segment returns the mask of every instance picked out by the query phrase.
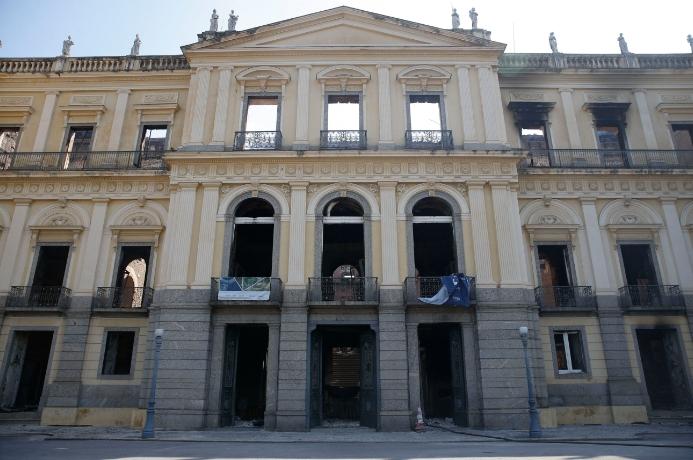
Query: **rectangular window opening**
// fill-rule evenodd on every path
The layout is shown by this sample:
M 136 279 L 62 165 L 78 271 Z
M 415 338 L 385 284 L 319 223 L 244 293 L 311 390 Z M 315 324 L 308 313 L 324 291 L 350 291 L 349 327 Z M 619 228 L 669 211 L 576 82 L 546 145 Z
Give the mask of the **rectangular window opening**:
M 102 370 L 102 375 L 129 375 L 131 371 L 132 358 L 134 349 L 135 331 L 107 331 Z
M 649 244 L 622 244 L 620 247 L 626 279 L 626 284 L 630 286 L 639 286 L 654 285 L 658 284 L 656 273 L 652 256 L 651 248 Z
M 360 130 L 360 95 L 352 94 L 354 95 L 328 95 L 327 120 L 327 130 L 332 131 L 353 131 Z
M 559 374 L 577 373 L 581 373 L 585 372 L 585 363 L 583 351 L 581 335 L 579 331 L 555 331 L 554 336 L 556 363 Z
M 520 127 L 521 143 L 523 149 L 532 150 L 545 150 L 549 148 L 546 133 L 545 125 L 542 123 L 523 123 Z
M 613 123 L 597 122 L 596 125 L 596 132 L 598 148 L 604 150 L 623 150 L 626 148 L 625 143 L 625 138 L 622 125 Z
M 244 131 L 277 131 L 279 100 L 277 96 L 249 96 L 247 102 L 244 127 Z
M 16 151 L 18 146 L 18 142 L 20 129 L 19 127 L 0 127 L 0 153 L 11 153 Z
M 433 130 L 438 131 L 442 130 L 442 124 L 440 96 L 436 95 L 409 95 L 410 130 L 419 131 L 429 131 Z
M 673 136 L 674 144 L 674 148 L 678 150 L 693 150 L 693 124 L 678 124 L 676 125 L 672 125 Z
M 162 152 L 166 149 L 166 144 L 168 133 L 168 125 L 145 125 L 142 129 L 142 134 L 139 146 L 139 150 L 147 152 L 147 151 Z
M 73 153 L 90 152 L 94 130 L 93 126 L 74 126 L 69 128 L 68 134 L 65 146 L 65 152 Z
M 39 253 L 34 273 L 33 282 L 33 286 L 40 287 L 62 287 L 66 271 L 70 246 L 39 246 Z

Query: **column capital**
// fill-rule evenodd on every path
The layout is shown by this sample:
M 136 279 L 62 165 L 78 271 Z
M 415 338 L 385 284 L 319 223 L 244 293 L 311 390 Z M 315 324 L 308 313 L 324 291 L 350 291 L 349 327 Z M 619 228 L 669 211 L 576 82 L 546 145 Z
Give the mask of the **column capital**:
M 631 91 L 633 94 L 640 93 L 646 94 L 647 92 L 648 91 L 644 88 L 633 88 Z
M 489 183 L 492 188 L 508 188 L 511 184 L 507 181 L 499 180 L 490 180 Z
M 211 65 L 202 65 L 194 68 L 196 73 L 206 72 L 210 72 L 213 68 L 213 66 Z
M 394 181 L 379 181 L 377 182 L 380 189 L 387 188 L 394 188 L 397 186 L 398 182 Z
M 32 203 L 32 199 L 26 198 L 18 198 L 14 200 L 15 205 L 18 206 L 27 206 L 31 204 Z
M 595 197 L 580 197 L 579 200 L 583 205 L 588 204 L 590 204 L 594 206 L 596 203 L 597 198 Z
M 200 185 L 205 189 L 210 189 L 217 188 L 221 187 L 222 183 L 220 182 L 205 182 Z
M 484 180 L 470 180 L 465 182 L 468 188 L 482 188 L 486 185 L 488 181 Z
M 110 198 L 104 197 L 95 197 L 97 198 L 92 198 L 92 202 L 95 203 L 107 204 L 110 200 Z
M 455 69 L 470 69 L 472 66 L 473 65 L 465 64 L 456 64 L 455 67 Z
M 380 64 L 376 64 L 376 68 L 379 69 L 388 69 L 388 70 L 392 67 L 391 64 L 378 63 Z
M 45 95 L 49 96 L 48 95 L 58 96 L 60 93 L 60 91 L 56 90 L 49 90 L 51 91 L 47 91 L 46 90 Z
M 118 95 L 125 94 L 127 95 L 131 93 L 131 90 L 128 88 L 120 88 L 116 90 L 116 92 Z
M 562 88 L 558 88 L 559 93 L 572 93 L 575 91 L 571 88 L 565 87 L 560 87 Z
M 300 65 L 296 65 L 296 69 L 300 69 L 298 70 L 304 69 L 309 70 L 313 67 L 311 65 L 307 64 L 298 64 Z
M 296 182 L 288 182 L 293 191 L 293 189 L 306 189 L 309 184 L 309 182 L 305 181 L 300 181 Z
M 181 182 L 183 183 L 178 183 L 178 186 L 179 190 L 196 190 L 199 184 L 196 182 Z
M 659 198 L 661 199 L 659 200 L 663 203 L 661 204 L 668 204 L 673 205 L 676 203 L 677 199 L 677 197 L 669 196 L 663 196 Z
M 219 66 L 218 69 L 220 71 L 231 71 L 235 68 L 234 67 L 233 65 L 221 65 L 223 66 Z

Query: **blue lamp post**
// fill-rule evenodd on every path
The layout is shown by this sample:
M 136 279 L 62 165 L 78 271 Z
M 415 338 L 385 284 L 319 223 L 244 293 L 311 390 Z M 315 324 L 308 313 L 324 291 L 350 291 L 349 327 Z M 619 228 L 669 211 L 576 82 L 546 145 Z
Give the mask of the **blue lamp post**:
M 538 438 L 542 436 L 541 427 L 539 419 L 539 415 L 537 409 L 537 404 L 534 393 L 533 382 L 533 374 L 529 359 L 527 345 L 528 347 L 528 329 L 525 325 L 519 328 L 520 336 L 523 346 L 528 392 L 529 416 L 529 438 Z
M 156 329 L 154 336 L 155 347 L 154 352 L 154 364 L 151 378 L 149 399 L 147 404 L 146 421 L 141 435 L 142 439 L 150 439 L 155 437 L 154 425 L 155 411 L 156 388 L 159 362 L 159 358 L 162 342 L 164 330 L 162 329 Z

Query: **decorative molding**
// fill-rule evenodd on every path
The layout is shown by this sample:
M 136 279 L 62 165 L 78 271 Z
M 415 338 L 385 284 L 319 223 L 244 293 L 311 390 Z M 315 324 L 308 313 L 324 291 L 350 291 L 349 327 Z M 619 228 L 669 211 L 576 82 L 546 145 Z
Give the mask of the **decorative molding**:
M 0 96 L 0 107 L 31 107 L 33 104 L 33 96 Z
M 544 101 L 545 97 L 545 93 L 541 92 L 518 92 L 514 91 L 510 93 L 510 101 L 527 101 L 529 102 L 534 101 Z
M 143 94 L 141 103 L 146 105 L 157 104 L 177 104 L 179 94 L 176 92 L 172 93 L 153 93 Z
M 74 95 L 70 97 L 69 106 L 103 106 L 105 103 L 105 95 Z
M 451 79 L 451 74 L 445 70 L 436 66 L 426 65 L 416 65 L 404 69 L 397 73 L 396 78 L 402 85 L 403 92 L 410 88 L 422 91 L 427 91 L 435 89 L 441 90 L 445 92 L 447 82 Z

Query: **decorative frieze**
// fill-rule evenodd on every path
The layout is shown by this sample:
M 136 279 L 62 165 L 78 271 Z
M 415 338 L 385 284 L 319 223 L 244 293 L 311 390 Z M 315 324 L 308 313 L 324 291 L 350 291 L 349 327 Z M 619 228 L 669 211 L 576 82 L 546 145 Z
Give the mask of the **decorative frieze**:
M 169 193 L 169 182 L 137 181 L 128 180 L 124 181 L 108 180 L 88 181 L 81 177 L 75 180 L 47 181 L 7 181 L 0 183 L 0 199 L 9 199 L 29 195 L 33 198 L 53 198 L 56 194 L 65 195 L 83 195 L 83 199 L 89 199 L 95 194 L 106 194 L 110 197 L 121 197 L 131 199 L 144 194 L 151 198 L 166 198 Z
M 178 100 L 178 93 L 150 93 L 142 95 L 141 103 L 146 105 L 167 104 L 177 104 Z
M 688 192 L 693 196 L 693 182 L 684 178 L 670 177 L 664 180 L 658 178 L 646 179 L 629 177 L 615 178 L 611 176 L 607 179 L 603 177 L 593 177 L 575 178 L 568 180 L 562 177 L 547 177 L 539 178 L 520 176 L 519 181 L 520 197 L 540 197 L 546 193 L 558 196 L 581 196 L 587 193 L 592 194 L 604 194 L 608 196 L 621 196 L 625 193 L 631 193 L 635 195 L 651 195 L 655 197 L 661 196 L 662 189 L 672 192 Z
M 33 102 L 33 96 L 0 96 L 0 107 L 27 107 L 32 106 Z
M 101 106 L 105 104 L 105 95 L 74 95 L 70 97 L 69 105 L 74 106 Z

